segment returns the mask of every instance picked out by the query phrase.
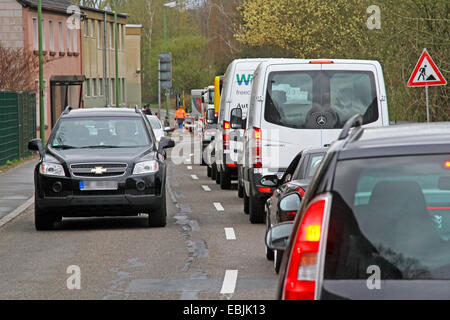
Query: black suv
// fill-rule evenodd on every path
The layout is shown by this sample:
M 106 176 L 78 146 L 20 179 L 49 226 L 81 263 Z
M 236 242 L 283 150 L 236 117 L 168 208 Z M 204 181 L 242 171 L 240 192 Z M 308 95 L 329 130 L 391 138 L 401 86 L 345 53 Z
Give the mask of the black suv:
M 164 227 L 166 223 L 166 194 L 165 190 L 166 178 L 165 149 L 175 146 L 173 140 L 163 137 L 158 144 L 148 121 L 139 109 L 108 108 L 92 109 L 75 109 L 67 108 L 58 120 L 45 148 L 39 139 L 29 142 L 29 149 L 40 153 L 41 158 L 35 169 L 35 226 L 37 230 L 48 230 L 64 217 L 115 216 L 131 216 L 145 213 L 149 214 L 149 227 Z
M 294 223 L 287 222 L 274 226 L 267 234 L 267 243 L 271 249 L 286 250 L 281 267 L 277 298 L 285 299 L 450 299 L 450 123 L 438 123 L 426 125 L 403 125 L 384 128 L 361 129 L 362 117 L 356 117 L 349 120 L 337 141 L 331 146 L 305 195 Z M 292 210 L 296 201 L 286 201 L 287 210 Z M 297 197 L 296 193 L 285 197 Z M 355 124 L 355 130 L 349 130 Z

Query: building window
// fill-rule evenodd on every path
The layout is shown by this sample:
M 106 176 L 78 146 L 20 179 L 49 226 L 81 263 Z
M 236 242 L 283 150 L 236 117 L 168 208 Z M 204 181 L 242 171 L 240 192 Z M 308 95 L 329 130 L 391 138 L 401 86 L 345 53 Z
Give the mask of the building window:
M 47 49 L 47 47 L 45 37 L 46 33 L 45 22 L 46 21 L 42 20 L 42 39 L 43 51 L 46 51 Z
M 110 23 L 108 24 L 109 28 L 109 48 L 112 49 L 114 48 L 113 33 L 113 25 Z
M 59 22 L 59 50 L 60 52 L 64 52 L 64 48 L 63 35 L 63 26 L 62 22 Z
M 91 90 L 90 79 L 86 79 L 85 85 L 86 83 L 85 92 L 86 97 L 89 97 L 90 95 Z
M 87 37 L 88 33 L 88 21 L 86 18 L 84 21 L 84 33 L 83 31 L 84 37 Z
M 97 31 L 97 43 L 99 50 L 102 46 L 101 45 L 101 23 L 100 21 L 96 21 Z
M 72 52 L 72 44 L 71 29 L 69 28 L 67 28 L 67 48 L 68 52 Z
M 33 18 L 33 47 L 34 51 L 38 51 L 39 50 L 38 37 L 38 27 L 37 18 Z
M 92 95 L 93 97 L 97 96 L 97 79 L 92 79 L 93 83 L 92 88 Z
M 70 31 L 74 32 L 73 33 L 72 37 L 73 39 L 73 52 L 77 53 L 78 51 L 78 39 L 77 35 L 78 33 L 76 29 Z
M 53 21 L 49 21 L 49 30 L 50 46 L 50 51 L 53 52 L 55 51 L 54 40 L 54 28 Z
M 103 96 L 103 79 L 98 79 L 99 83 L 98 90 L 98 96 Z

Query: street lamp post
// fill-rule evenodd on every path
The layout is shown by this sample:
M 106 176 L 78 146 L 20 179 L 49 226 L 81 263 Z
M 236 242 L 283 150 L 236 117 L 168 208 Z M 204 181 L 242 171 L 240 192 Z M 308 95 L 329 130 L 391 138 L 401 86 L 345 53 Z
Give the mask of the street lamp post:
M 38 0 L 38 19 L 39 47 L 39 96 L 40 118 L 40 137 L 44 145 L 46 139 L 45 134 L 45 115 L 44 117 L 45 111 L 44 99 L 43 76 L 44 78 L 43 71 L 43 46 L 42 35 L 43 31 L 42 24 L 42 0 Z
M 115 35 L 115 75 L 116 93 L 115 91 L 116 99 L 116 107 L 119 107 L 120 96 L 119 85 L 119 69 L 118 48 L 118 42 L 119 44 L 118 37 L 118 31 L 117 10 L 117 0 L 114 0 L 114 15 Z
M 168 52 L 167 35 L 167 26 L 166 9 L 167 7 L 171 8 L 176 7 L 176 2 L 172 1 L 174 2 L 165 3 L 163 9 L 163 18 L 164 42 L 164 46 L 165 52 Z M 171 89 L 166 89 L 165 96 L 166 94 L 166 116 L 169 117 L 169 90 Z

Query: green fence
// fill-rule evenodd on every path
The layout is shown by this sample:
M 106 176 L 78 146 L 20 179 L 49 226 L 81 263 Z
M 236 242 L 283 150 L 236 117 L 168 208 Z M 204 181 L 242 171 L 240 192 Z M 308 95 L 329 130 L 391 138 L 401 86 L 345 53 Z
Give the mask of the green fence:
M 0 165 L 4 164 L 9 160 L 24 158 L 33 154 L 27 149 L 28 142 L 36 137 L 36 95 L 25 92 L 0 92 Z

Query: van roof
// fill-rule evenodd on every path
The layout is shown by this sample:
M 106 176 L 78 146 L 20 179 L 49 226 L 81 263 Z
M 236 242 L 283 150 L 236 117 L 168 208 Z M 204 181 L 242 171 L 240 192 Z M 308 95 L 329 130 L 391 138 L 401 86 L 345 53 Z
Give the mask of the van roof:
M 263 68 L 275 64 L 279 65 L 292 64 L 309 64 L 312 62 L 318 63 L 323 61 L 323 64 L 328 64 L 328 62 L 332 62 L 332 64 L 368 64 L 381 65 L 377 60 L 369 60 L 347 59 L 296 59 L 288 58 L 290 59 L 280 58 L 273 58 L 271 59 L 267 59 L 261 62 L 258 68 Z

